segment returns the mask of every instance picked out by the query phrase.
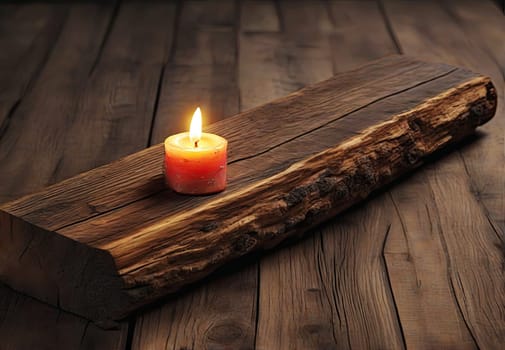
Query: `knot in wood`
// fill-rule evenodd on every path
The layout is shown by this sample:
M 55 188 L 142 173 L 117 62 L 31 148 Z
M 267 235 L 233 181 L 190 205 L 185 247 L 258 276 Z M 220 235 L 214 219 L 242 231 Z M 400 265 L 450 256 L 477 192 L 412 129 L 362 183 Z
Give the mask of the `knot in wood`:
M 470 112 L 471 116 L 476 117 L 480 119 L 484 114 L 485 110 L 482 104 L 480 103 L 476 104 L 475 104 L 470 108 Z
M 311 183 L 311 184 L 299 186 L 290 191 L 284 198 L 284 200 L 289 208 L 294 206 L 300 203 L 312 193 L 318 192 L 319 190 L 318 186 L 314 183 Z
M 422 130 L 422 123 L 420 119 L 415 117 L 409 118 L 407 122 L 409 127 L 412 131 L 417 132 Z
M 236 323 L 227 322 L 225 323 L 219 323 L 210 327 L 206 332 L 206 338 L 209 343 L 213 343 L 221 345 L 226 344 L 234 343 L 238 341 L 244 337 L 245 333 L 241 325 Z M 214 348 L 211 345 L 210 348 Z
M 419 162 L 420 158 L 422 157 L 423 153 L 419 148 L 413 148 L 409 150 L 408 150 L 405 155 L 405 160 L 406 160 L 408 164 L 413 165 Z
M 286 229 L 290 229 L 301 223 L 305 220 L 305 215 L 303 214 L 298 214 L 300 215 L 295 215 L 287 218 L 286 223 Z
M 356 174 L 355 179 L 356 177 L 356 181 L 359 185 L 370 186 L 375 185 L 377 181 L 377 170 L 370 164 L 365 164 L 361 166 L 360 166 L 358 171 Z
M 332 199 L 333 201 L 337 202 L 343 199 L 348 198 L 350 192 L 349 187 L 346 183 L 345 179 L 344 181 L 339 181 L 335 186 L 335 188 L 333 192 Z
M 495 86 L 490 82 L 486 84 L 486 99 L 494 104 L 496 103 L 497 97 Z
M 318 217 L 321 217 L 328 212 L 331 208 L 331 204 L 328 200 L 324 200 L 316 203 L 309 208 L 305 216 L 305 220 L 311 223 L 317 220 Z
M 327 176 L 325 178 L 324 174 L 320 176 L 316 182 L 318 189 L 321 194 L 326 194 L 332 191 L 337 183 L 337 179 L 335 177 Z
M 204 232 L 210 232 L 216 229 L 217 229 L 218 226 L 216 222 L 210 222 L 203 225 L 200 230 Z
M 252 250 L 255 246 L 258 240 L 254 237 L 257 237 L 257 232 L 249 232 L 240 235 L 237 237 L 233 244 L 233 250 L 241 255 L 242 255 Z

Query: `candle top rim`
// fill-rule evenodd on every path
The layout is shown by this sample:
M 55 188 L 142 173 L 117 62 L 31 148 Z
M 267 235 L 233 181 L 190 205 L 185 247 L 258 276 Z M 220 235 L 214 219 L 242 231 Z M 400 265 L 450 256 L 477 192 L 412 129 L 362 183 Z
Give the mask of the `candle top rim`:
M 164 142 L 165 148 L 175 148 L 187 151 L 192 151 L 196 152 L 206 150 L 213 150 L 220 149 L 226 147 L 227 143 L 226 139 L 220 136 L 215 134 L 202 132 L 201 137 L 198 143 L 198 147 L 194 147 L 194 143 L 191 142 L 189 132 L 183 132 L 176 134 L 172 135 L 166 138 Z

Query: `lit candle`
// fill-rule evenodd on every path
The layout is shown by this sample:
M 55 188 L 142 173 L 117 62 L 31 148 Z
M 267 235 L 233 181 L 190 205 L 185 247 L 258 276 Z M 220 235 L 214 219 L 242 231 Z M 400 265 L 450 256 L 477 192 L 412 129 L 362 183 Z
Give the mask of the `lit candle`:
M 226 185 L 227 145 L 227 140 L 217 135 L 208 133 L 202 133 L 202 120 L 200 108 L 197 108 L 193 115 L 190 127 L 190 131 L 170 136 L 166 138 L 164 143 L 165 149 L 165 178 L 166 184 L 176 192 L 186 194 L 207 194 L 219 192 L 225 189 Z

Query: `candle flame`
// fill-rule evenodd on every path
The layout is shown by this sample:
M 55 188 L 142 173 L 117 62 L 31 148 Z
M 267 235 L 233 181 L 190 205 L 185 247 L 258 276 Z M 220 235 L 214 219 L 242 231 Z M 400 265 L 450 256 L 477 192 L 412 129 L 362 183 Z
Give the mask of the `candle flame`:
M 197 107 L 194 113 L 191 121 L 189 134 L 190 140 L 191 142 L 195 144 L 195 147 L 197 147 L 202 135 L 202 118 L 201 111 L 199 107 Z

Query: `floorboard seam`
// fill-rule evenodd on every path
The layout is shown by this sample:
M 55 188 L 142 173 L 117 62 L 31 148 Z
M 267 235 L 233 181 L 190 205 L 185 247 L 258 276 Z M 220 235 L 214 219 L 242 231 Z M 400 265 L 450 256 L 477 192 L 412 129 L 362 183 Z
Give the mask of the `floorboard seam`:
M 91 322 L 89 321 L 87 321 L 82 333 L 79 345 L 80 349 L 83 346 L 86 334 L 88 329 Z
M 152 140 L 153 136 L 155 123 L 156 121 L 156 117 L 158 110 L 161 93 L 163 87 L 164 75 L 165 75 L 166 63 L 163 63 L 161 69 L 160 68 L 159 78 L 157 86 L 157 89 L 152 113 L 151 120 L 148 137 L 147 138 L 147 143 L 146 147 L 148 147 L 152 144 Z
M 461 17 L 454 12 L 448 2 L 446 0 L 441 2 L 441 6 L 440 6 L 443 10 L 453 21 L 458 26 L 460 31 L 464 33 L 468 32 L 466 28 L 465 21 L 461 19 Z M 482 45 L 482 41 L 470 40 L 477 45 L 482 51 L 494 63 L 501 74 L 503 79 L 505 80 L 505 64 L 501 65 L 499 60 L 491 50 L 484 45 Z M 471 27 L 471 23 L 467 23 L 470 25 Z
M 274 3 L 276 15 L 277 15 L 279 23 L 279 29 L 281 33 L 284 33 L 285 31 L 285 21 L 282 13 L 281 6 L 279 0 L 275 0 Z
M 253 343 L 254 349 L 257 349 L 257 339 L 259 327 L 259 323 L 260 303 L 260 278 L 261 276 L 260 271 L 261 259 L 260 261 L 256 263 L 257 271 L 256 295 L 256 303 L 255 324 L 255 329 Z
M 457 296 L 455 292 L 453 281 L 451 274 L 452 270 L 452 265 L 450 259 L 450 255 L 448 249 L 447 243 L 444 236 L 444 232 L 441 226 L 440 219 L 438 215 L 436 217 L 437 221 L 438 231 L 442 247 L 445 257 L 447 269 L 447 279 L 449 283 L 450 291 L 455 304 L 458 310 L 459 315 L 461 318 L 476 347 L 480 349 L 479 345 L 472 329 L 469 323 L 464 314 Z M 435 208 L 437 213 L 439 210 L 435 200 L 435 194 L 431 184 L 428 184 L 429 191 L 431 199 Z M 425 175 L 427 171 L 423 171 Z
M 335 290 L 336 280 L 332 281 L 335 285 L 330 286 L 331 299 L 326 285 L 324 279 L 321 265 L 322 261 L 326 269 L 329 269 L 324 261 L 325 261 L 326 252 L 324 248 L 324 240 L 322 232 L 318 231 L 315 235 L 314 240 L 319 237 L 319 249 L 315 248 L 316 253 L 317 265 L 318 272 L 320 280 L 322 284 L 323 290 L 327 300 L 330 307 L 330 313 L 331 317 L 330 321 L 332 328 L 332 335 L 335 345 L 338 346 L 337 336 L 335 332 L 336 331 L 335 316 L 335 311 L 340 325 L 342 322 L 341 316 L 338 309 L 338 305 L 337 298 L 335 294 Z M 333 264 L 333 271 L 335 271 L 335 267 Z M 334 307 L 332 307 L 332 299 Z
M 88 74 L 88 77 L 92 76 L 101 59 L 104 48 L 108 41 L 111 32 L 114 25 L 119 12 L 119 10 L 122 0 L 117 0 L 113 6 L 113 9 L 108 23 L 101 42 L 95 59 L 92 64 Z
M 396 49 L 400 54 L 404 54 L 403 50 L 399 41 L 394 31 L 393 26 L 388 16 L 384 5 L 383 0 L 378 0 L 377 3 L 380 12 L 384 20 L 385 25 L 387 30 Z
M 391 229 L 392 224 L 389 224 L 386 231 L 383 242 L 381 250 L 381 262 L 383 266 L 386 278 L 387 286 L 387 290 L 390 299 L 392 303 L 393 307 L 394 314 L 397 321 L 402 341 L 403 349 L 407 349 L 406 339 L 401 320 L 397 303 L 394 296 L 392 282 L 391 284 L 390 274 L 386 260 L 385 254 L 385 249 L 386 245 Z M 400 217 L 399 213 L 396 214 Z M 390 193 L 391 201 L 392 199 L 391 195 Z
M 22 101 L 28 93 L 32 90 L 33 86 L 38 79 L 43 69 L 46 65 L 53 50 L 56 45 L 61 34 L 65 23 L 68 16 L 68 9 L 67 7 L 61 15 L 61 19 L 57 25 L 53 28 L 49 29 L 50 33 L 48 36 L 48 47 L 40 62 L 25 86 L 20 95 L 10 108 L 4 120 L 0 125 L 0 140 L 5 135 L 16 112 Z
M 503 236 L 504 232 L 500 232 L 500 228 L 494 221 L 491 217 L 490 213 L 485 204 L 482 202 L 480 194 L 468 168 L 467 163 L 464 156 L 460 150 L 456 150 L 462 162 L 465 173 L 468 178 L 470 185 L 470 192 L 476 200 L 476 202 L 483 212 L 487 219 L 492 229 L 495 233 L 499 240 L 503 243 L 504 238 Z
M 128 322 L 127 335 L 125 346 L 125 350 L 131 350 L 133 345 L 134 331 L 135 333 L 136 323 L 136 319 L 135 317 L 131 317 L 133 318 Z
M 169 54 L 167 59 L 166 62 L 173 62 L 175 58 L 175 54 L 178 41 L 178 37 L 180 24 L 180 20 L 183 6 L 183 2 L 180 0 L 178 0 L 176 4 L 175 20 L 174 21 L 172 39 L 171 46 L 169 50 Z

